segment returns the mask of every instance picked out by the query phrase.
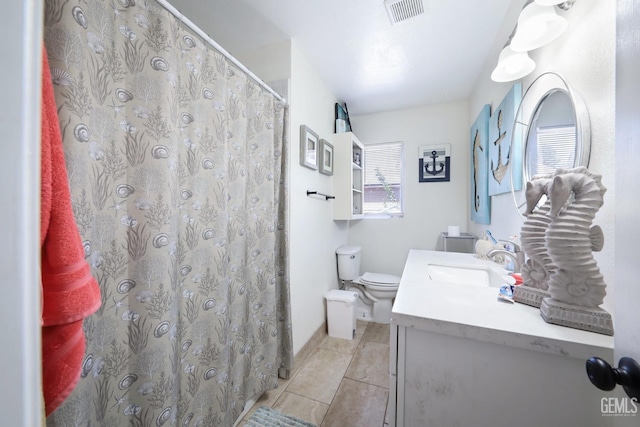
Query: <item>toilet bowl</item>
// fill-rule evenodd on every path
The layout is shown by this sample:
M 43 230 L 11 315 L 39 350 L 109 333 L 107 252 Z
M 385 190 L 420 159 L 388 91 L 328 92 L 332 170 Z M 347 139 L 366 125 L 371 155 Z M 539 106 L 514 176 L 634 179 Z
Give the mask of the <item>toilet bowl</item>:
M 395 297 L 399 286 L 400 278 L 389 274 L 366 272 L 362 275 L 359 275 L 361 247 L 357 246 L 341 246 L 336 250 L 338 266 L 338 274 L 339 278 L 343 283 L 345 289 L 358 291 L 359 295 L 358 305 L 364 308 L 362 315 L 357 317 L 367 320 L 371 320 L 376 323 L 389 324 L 390 322 L 393 300 Z M 367 309 L 369 306 L 371 315 L 367 315 Z

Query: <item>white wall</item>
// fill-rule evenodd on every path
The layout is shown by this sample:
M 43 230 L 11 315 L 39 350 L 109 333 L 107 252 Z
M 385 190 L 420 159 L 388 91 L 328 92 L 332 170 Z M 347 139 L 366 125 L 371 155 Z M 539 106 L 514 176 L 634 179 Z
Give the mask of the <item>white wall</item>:
M 616 36 L 616 1 L 578 0 L 569 11 L 558 11 L 570 22 L 567 31 L 559 38 L 550 44 L 529 53 L 537 65 L 533 73 L 522 81 L 523 93 L 535 78 L 545 71 L 554 71 L 563 76 L 575 91 L 582 96 L 590 115 L 592 147 L 589 169 L 595 173 L 602 174 L 602 181 L 607 190 L 604 205 L 598 213 L 594 223 L 602 226 L 605 236 L 605 246 L 602 252 L 594 254 L 608 285 L 608 294 L 602 307 L 610 311 L 613 305 L 615 226 L 614 222 L 615 172 L 615 62 Z M 494 44 L 493 55 L 489 57 L 470 100 L 468 129 L 484 104 L 491 103 L 492 109 L 498 106 L 504 96 L 511 87 L 513 83 L 495 83 L 490 80 L 490 74 L 497 62 L 498 55 L 514 26 L 521 9 L 521 2 L 515 2 L 507 14 L 502 26 L 501 37 Z M 492 196 L 491 222 L 489 226 L 469 222 L 469 229 L 479 237 L 485 228 L 490 228 L 495 236 L 506 237 L 519 233 L 522 222 L 515 209 L 511 194 Z
M 404 142 L 403 196 L 404 200 L 404 219 L 364 219 L 350 222 L 349 244 L 363 246 L 361 271 L 378 272 L 401 275 L 410 248 L 435 250 L 440 233 L 447 230 L 447 225 L 461 225 L 461 231 L 466 231 L 468 214 L 469 170 L 469 129 L 468 102 L 460 102 L 420 107 L 352 117 L 351 121 L 356 135 L 365 145 L 379 143 L 400 141 Z M 419 183 L 418 178 L 418 161 L 419 145 L 451 143 L 451 181 L 441 183 Z
M 306 190 L 332 194 L 332 178 L 300 165 L 300 125 L 306 125 L 323 138 L 331 141 L 334 128 L 334 105 L 337 99 L 327 88 L 304 55 L 296 39 L 252 51 L 238 53 L 237 58 L 265 82 L 290 78 L 289 111 L 290 168 L 289 183 L 290 204 L 289 215 L 290 224 L 289 235 L 291 299 L 294 355 L 298 352 L 325 320 L 326 316 L 324 295 L 327 291 L 338 287 L 335 248 L 347 243 L 348 231 L 346 222 L 333 222 L 332 202 L 306 196 Z
M 332 177 L 320 174 L 317 170 L 312 170 L 300 165 L 300 125 L 306 125 L 324 139 L 331 140 L 334 128 L 334 106 L 336 99 L 320 79 L 313 66 L 307 61 L 297 41 L 293 38 L 291 56 L 291 96 L 290 120 L 291 126 L 290 173 L 290 268 L 294 353 L 298 352 L 325 320 L 325 304 L 323 296 L 330 289 L 336 289 L 338 285 L 335 249 L 347 242 L 348 230 L 345 222 L 333 222 L 332 202 L 317 198 L 305 196 L 307 190 L 317 191 L 332 194 Z
M 266 82 L 290 78 L 291 76 L 291 39 L 286 41 L 273 45 L 250 51 L 239 52 L 236 56 L 238 60 L 255 74 L 262 80 Z
M 640 161 L 640 152 L 637 148 L 637 137 L 640 132 L 640 83 L 637 78 L 637 71 L 640 67 L 640 46 L 637 42 L 638 28 L 637 24 L 640 20 L 640 9 L 636 7 L 636 0 L 618 0 L 616 75 L 616 139 L 617 171 L 616 176 L 619 193 L 625 195 L 616 199 L 616 247 L 617 252 L 616 267 L 617 280 L 615 304 L 615 362 L 622 357 L 630 357 L 640 361 L 640 313 L 637 308 L 640 297 L 640 288 L 637 284 L 637 278 L 640 273 L 637 254 L 637 245 L 640 238 L 640 227 L 638 227 L 638 213 L 640 209 L 640 170 L 637 165 Z M 631 417 L 616 417 L 622 419 L 614 427 L 630 427 L 638 422 Z M 616 395 L 622 397 L 619 386 Z

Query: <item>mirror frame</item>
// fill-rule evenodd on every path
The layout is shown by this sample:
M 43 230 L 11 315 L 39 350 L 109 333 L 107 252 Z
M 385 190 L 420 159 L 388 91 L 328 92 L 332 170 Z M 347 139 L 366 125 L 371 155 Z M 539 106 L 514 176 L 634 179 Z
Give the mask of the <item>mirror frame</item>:
M 545 72 L 536 77 L 526 90 L 516 112 L 512 135 L 520 134 L 522 147 L 522 178 L 524 184 L 531 180 L 526 162 L 528 139 L 531 128 L 531 122 L 539 108 L 552 93 L 561 91 L 567 94 L 573 107 L 576 126 L 576 151 L 573 167 L 583 166 L 588 167 L 590 159 L 591 147 L 591 139 L 590 120 L 587 108 L 581 97 L 574 91 L 560 74 L 553 72 Z M 520 216 L 524 218 L 524 211 L 526 207 L 524 196 L 526 185 L 523 185 L 523 190 L 517 192 L 521 194 L 519 200 L 513 188 L 513 168 L 511 168 L 511 191 L 515 206 Z

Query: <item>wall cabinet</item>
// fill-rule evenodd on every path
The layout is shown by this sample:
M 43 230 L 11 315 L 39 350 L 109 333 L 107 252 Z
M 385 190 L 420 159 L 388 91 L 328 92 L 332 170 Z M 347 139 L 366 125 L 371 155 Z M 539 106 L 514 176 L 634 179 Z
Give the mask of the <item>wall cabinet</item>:
M 364 176 L 364 147 L 354 134 L 350 132 L 334 134 L 333 142 L 334 148 L 333 193 L 336 197 L 334 201 L 334 220 L 346 220 L 359 219 L 363 218 Z

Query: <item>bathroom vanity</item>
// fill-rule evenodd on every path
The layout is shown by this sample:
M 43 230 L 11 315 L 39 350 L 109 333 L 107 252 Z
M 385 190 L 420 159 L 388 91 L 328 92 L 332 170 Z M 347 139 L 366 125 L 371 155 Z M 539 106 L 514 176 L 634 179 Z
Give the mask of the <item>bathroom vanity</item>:
M 490 427 L 516 425 L 521 427 L 556 426 L 613 426 L 613 419 L 601 414 L 601 399 L 612 395 L 598 390 L 590 383 L 585 370 L 585 361 L 592 356 L 613 360 L 613 337 L 549 324 L 542 319 L 538 309 L 529 306 L 497 301 L 499 287 L 508 276 L 500 266 L 490 261 L 481 260 L 470 254 L 410 250 L 392 311 L 391 330 L 390 379 L 388 421 L 390 426 L 404 427 L 425 426 L 459 426 Z

